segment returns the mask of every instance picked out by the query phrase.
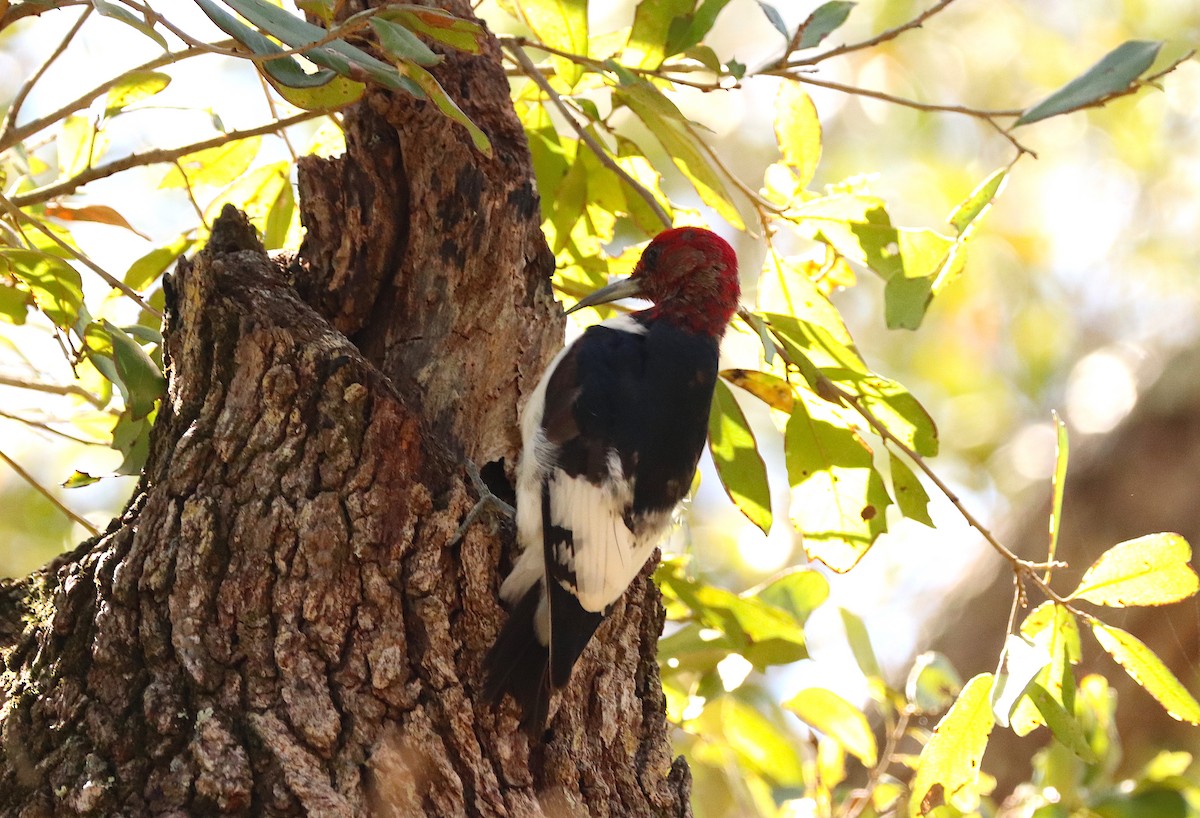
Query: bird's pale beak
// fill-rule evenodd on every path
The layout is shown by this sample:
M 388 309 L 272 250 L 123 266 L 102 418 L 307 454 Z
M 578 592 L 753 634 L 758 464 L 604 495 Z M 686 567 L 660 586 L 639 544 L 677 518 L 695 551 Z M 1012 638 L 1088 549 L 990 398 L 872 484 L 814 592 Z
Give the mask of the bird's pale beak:
M 642 289 L 640 283 L 632 278 L 625 278 L 593 292 L 582 299 L 565 312 L 568 314 L 585 307 L 603 304 L 625 298 L 642 296 Z

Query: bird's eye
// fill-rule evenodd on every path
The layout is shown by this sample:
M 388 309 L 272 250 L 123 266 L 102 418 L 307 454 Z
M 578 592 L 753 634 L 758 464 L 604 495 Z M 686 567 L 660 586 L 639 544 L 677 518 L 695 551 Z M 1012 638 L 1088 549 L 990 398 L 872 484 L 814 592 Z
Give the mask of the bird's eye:
M 661 250 L 660 246 L 652 244 L 646 248 L 641 257 L 642 266 L 645 268 L 654 268 Z

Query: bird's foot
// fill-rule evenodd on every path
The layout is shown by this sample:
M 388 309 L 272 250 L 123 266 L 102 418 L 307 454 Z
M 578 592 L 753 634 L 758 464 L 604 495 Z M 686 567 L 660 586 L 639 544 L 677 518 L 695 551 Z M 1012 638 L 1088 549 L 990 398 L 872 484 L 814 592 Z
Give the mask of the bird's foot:
M 467 531 L 478 519 L 484 512 L 490 509 L 495 512 L 499 512 L 511 519 L 515 519 L 516 512 L 514 507 L 497 496 L 487 485 L 481 476 L 478 468 L 472 461 L 467 460 L 464 465 L 479 498 L 463 520 L 452 539 L 450 544 L 456 544 L 464 537 Z

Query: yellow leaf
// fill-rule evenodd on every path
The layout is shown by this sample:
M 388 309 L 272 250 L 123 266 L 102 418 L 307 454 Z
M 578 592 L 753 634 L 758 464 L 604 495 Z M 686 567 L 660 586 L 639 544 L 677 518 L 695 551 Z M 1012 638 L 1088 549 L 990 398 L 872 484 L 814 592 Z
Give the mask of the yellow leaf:
M 1158 657 L 1142 642 L 1127 632 L 1098 621 L 1092 621 L 1093 633 L 1102 646 L 1126 671 L 1134 680 L 1157 700 L 1172 718 L 1194 724 L 1200 724 L 1200 705 Z
M 1089 568 L 1071 597 L 1111 607 L 1170 604 L 1193 596 L 1200 587 L 1200 580 L 1190 565 L 1191 548 L 1179 534 L 1157 533 L 1124 542 L 1109 549 Z
M 873 767 L 878 760 L 876 740 L 866 718 L 860 710 L 833 692 L 822 688 L 809 688 L 801 691 L 782 705 L 811 727 L 835 740 L 848 752 L 855 756 L 867 767 Z
M 994 722 L 990 698 L 993 682 L 993 674 L 985 673 L 972 678 L 965 686 L 954 704 L 941 720 L 921 753 L 913 781 L 908 811 L 909 818 L 918 818 L 934 811 L 937 807 L 948 804 L 964 812 L 974 810 L 979 801 L 980 766 Z
M 786 81 L 781 84 L 776 103 L 775 131 L 778 144 L 785 163 L 795 169 L 799 187 L 804 188 L 812 181 L 821 154 L 822 134 L 816 110 L 809 95 L 795 82 Z

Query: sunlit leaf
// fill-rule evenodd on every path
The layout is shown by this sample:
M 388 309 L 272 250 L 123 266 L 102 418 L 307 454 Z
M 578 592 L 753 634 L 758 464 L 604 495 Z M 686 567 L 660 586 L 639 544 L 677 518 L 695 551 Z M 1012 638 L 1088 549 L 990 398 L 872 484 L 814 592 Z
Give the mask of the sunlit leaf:
M 756 592 L 755 596 L 761 601 L 787 612 L 798 622 L 803 624 L 811 613 L 828 599 L 830 588 L 828 580 L 819 572 L 811 568 L 795 568 L 784 573 Z
M 87 205 L 75 207 L 54 203 L 50 203 L 45 206 L 45 213 L 47 217 L 68 221 L 84 221 L 105 224 L 124 228 L 143 238 L 149 239 L 146 235 L 132 227 L 124 217 L 114 209 L 106 205 Z
M 984 673 L 969 680 L 952 707 L 941 720 L 922 751 L 912 784 L 912 795 L 909 802 L 908 815 L 913 818 L 930 814 L 939 806 L 950 805 L 965 812 L 975 809 L 979 802 L 980 766 L 994 722 L 990 699 L 993 682 L 992 674 Z
M 1000 671 L 992 690 L 992 706 L 995 719 L 1002 726 L 1009 726 L 1010 715 L 1032 681 L 1051 661 L 1051 654 L 1043 645 L 1029 641 L 1015 634 L 1007 634 L 1001 656 Z
M 859 616 L 845 608 L 838 608 L 840 613 L 847 640 L 859 668 L 865 676 L 870 677 L 882 678 L 882 673 L 865 624 Z
M 165 89 L 171 83 L 171 77 L 165 73 L 148 70 L 135 70 L 122 75 L 106 94 L 104 115 L 109 118 L 137 102 L 155 95 Z
M 409 5 L 408 7 L 386 9 L 378 16 L 399 22 L 409 29 L 458 50 L 475 54 L 480 53 L 483 42 L 488 36 L 483 27 L 477 22 L 460 18 L 444 10 L 435 8 L 422 8 Z
M 1042 686 L 1034 681 L 1026 690 L 1026 695 L 1037 709 L 1057 740 L 1085 763 L 1095 763 L 1098 759 L 1088 742 L 1081 726 L 1072 714 Z
M 692 183 L 702 200 L 735 228 L 742 229 L 744 224 L 721 177 L 705 155 L 697 140 L 684 124 L 685 119 L 674 104 L 653 85 L 640 81 L 632 84 L 617 86 L 616 97 L 633 111 L 660 143 L 676 165 Z
M 1200 587 L 1200 580 L 1190 565 L 1191 551 L 1189 544 L 1179 534 L 1159 533 L 1120 543 L 1102 554 L 1085 573 L 1078 586 L 1069 597 L 1112 607 L 1168 604 L 1192 597 Z
M 1021 638 L 1037 646 L 1049 656 L 1048 662 L 1033 680 L 1051 695 L 1070 713 L 1073 709 L 1074 683 L 1071 667 L 1081 660 L 1081 646 L 1078 624 L 1074 615 L 1064 606 L 1048 601 L 1039 606 L 1026 617 L 1019 629 Z M 1009 716 L 1010 727 L 1017 735 L 1024 736 L 1045 723 L 1040 711 L 1030 699 L 1020 699 Z
M 1127 41 L 1110 52 L 1087 71 L 1024 112 L 1015 122 L 1013 127 L 1031 123 L 1088 106 L 1126 89 L 1152 65 L 1162 45 L 1162 41 Z
M 1194 724 L 1200 724 L 1200 704 L 1171 672 L 1158 656 L 1137 638 L 1125 631 L 1094 619 L 1091 623 L 1093 633 L 1104 649 L 1124 668 L 1131 678 L 1155 698 L 1172 718 Z
M 183 187 L 188 184 L 193 185 L 224 186 L 244 174 L 258 154 L 262 140 L 258 135 L 250 138 L 234 140 L 181 157 L 178 161 L 178 166 L 171 169 L 160 182 L 159 188 Z
M 443 114 L 465 128 L 476 150 L 488 157 L 494 155 L 490 140 L 447 93 L 433 75 L 420 66 L 409 63 L 400 63 L 396 67 L 420 88 Z
M 932 527 L 933 523 L 928 511 L 929 497 L 923 485 L 907 464 L 895 454 L 889 451 L 890 475 L 895 499 L 898 507 L 905 517 Z
M 588 57 L 588 0 L 516 0 L 516 6 L 522 18 L 541 42 L 560 51 L 584 57 Z M 553 61 L 557 72 L 569 88 L 573 88 L 583 74 L 583 66 L 569 59 L 555 56 Z
M 61 484 L 63 488 L 76 488 L 91 485 L 99 481 L 101 478 L 76 470 L 68 479 Z
M 800 758 L 791 737 L 782 732 L 776 720 L 768 719 L 752 707 L 733 697 L 724 697 L 719 704 L 719 722 L 725 738 L 732 750 L 739 755 L 743 763 L 770 779 L 778 786 L 801 786 L 803 782 L 803 772 Z
M 82 304 L 82 282 L 79 272 L 64 260 L 55 256 L 32 250 L 2 249 L 2 253 L 11 274 L 27 287 L 39 309 L 58 327 L 65 330 L 73 327 L 79 315 Z
M 627 64 L 642 68 L 657 68 L 669 54 L 667 48 L 672 24 L 678 19 L 682 19 L 693 12 L 696 0 L 641 0 L 637 6 L 626 50 Z
M 139 421 L 147 417 L 162 394 L 165 384 L 165 380 L 159 367 L 150 357 L 140 344 L 121 328 L 102 319 L 87 326 L 84 332 L 85 349 L 93 365 L 120 389 L 130 421 Z
M 947 658 L 942 654 L 935 652 L 927 652 L 917 655 L 906 682 L 905 696 L 921 713 L 934 714 L 943 712 L 951 703 L 963 687 L 961 677 Z
M 815 108 L 810 97 L 797 82 L 782 82 L 775 103 L 775 119 L 774 126 L 776 138 L 784 162 L 795 170 L 797 186 L 804 188 L 812 181 L 821 154 L 822 140 L 821 126 Z
M 1069 457 L 1069 444 L 1066 425 L 1056 412 L 1052 415 L 1056 430 L 1056 441 L 1055 464 L 1052 481 L 1052 500 L 1049 521 L 1049 541 L 1047 562 L 1054 562 L 1061 526 L 1066 474 Z
M 771 500 L 766 468 L 758 449 L 757 441 L 741 409 L 728 386 L 717 380 L 709 418 L 709 444 L 715 466 L 723 487 L 740 511 L 765 534 L 769 533 L 772 523 Z
M 138 291 L 143 291 L 162 275 L 168 267 L 194 244 L 194 240 L 185 234 L 178 237 L 170 244 L 154 249 L 134 262 L 124 276 L 124 283 Z
M 830 0 L 815 9 L 800 27 L 802 32 L 798 46 L 801 50 L 815 47 L 821 43 L 826 37 L 844 23 L 856 3 L 845 0 Z
M 834 739 L 848 752 L 855 756 L 868 768 L 874 766 L 878 759 L 877 747 L 874 735 L 864 714 L 857 708 L 830 690 L 815 687 L 802 690 L 782 705 L 808 725 Z
M 727 369 L 720 372 L 721 377 L 730 383 L 750 393 L 774 409 L 790 414 L 794 403 L 794 389 L 791 384 L 779 377 L 762 372 L 742 369 Z
M 987 176 L 972 192 L 966 199 L 961 202 L 946 219 L 960 235 L 972 224 L 989 209 L 992 203 L 1002 190 L 1007 180 L 1008 168 L 998 168 Z
M 885 509 L 890 502 L 880 474 L 874 469 L 871 451 L 855 432 L 813 414 L 808 399 L 796 402 L 785 431 L 785 454 L 789 479 L 792 489 L 791 517 L 795 526 L 804 533 L 804 546 L 810 558 L 819 560 L 840 573 L 851 569 L 886 529 Z
M 18 325 L 24 324 L 30 307 L 34 306 L 34 301 L 29 291 L 18 287 L 0 284 L 0 316 L 7 322 Z M 0 257 L 0 273 L 6 266 Z
M 287 160 L 280 161 L 260 166 L 243 174 L 220 192 L 205 208 L 205 218 L 210 223 L 215 220 L 226 204 L 231 204 L 244 211 L 259 232 L 265 232 L 268 216 L 284 188 L 291 188 L 289 176 L 293 164 Z
M 295 198 L 292 183 L 288 182 L 280 186 L 278 194 L 268 210 L 263 231 L 263 238 L 264 248 L 268 250 L 285 248 L 296 219 Z
M 86 169 L 102 154 L 107 141 L 107 136 L 97 132 L 95 126 L 88 117 L 80 115 L 72 115 L 65 118 L 61 129 L 56 139 L 57 159 L 60 176 L 66 177 L 74 176 Z

